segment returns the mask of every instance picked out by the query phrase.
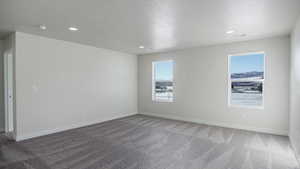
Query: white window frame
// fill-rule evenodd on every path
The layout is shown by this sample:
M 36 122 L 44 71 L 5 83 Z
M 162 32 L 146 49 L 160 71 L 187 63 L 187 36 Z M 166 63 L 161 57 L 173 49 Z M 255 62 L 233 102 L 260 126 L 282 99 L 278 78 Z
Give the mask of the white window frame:
M 152 101 L 155 102 L 161 102 L 170 103 L 174 102 L 174 97 L 175 99 L 174 92 L 175 94 L 174 90 L 175 88 L 174 85 L 175 87 L 174 80 L 174 60 L 156 60 L 158 61 L 153 61 L 152 64 Z M 172 73 L 173 73 L 172 77 L 173 87 L 173 97 L 170 99 L 160 99 L 156 97 L 156 93 L 155 91 L 156 85 L 155 87 L 156 83 L 155 84 L 156 80 L 155 76 L 156 72 L 155 65 L 161 62 L 173 62 Z
M 265 90 L 266 72 L 266 53 L 264 51 L 261 51 L 257 52 L 252 52 L 242 53 L 232 54 L 228 55 L 228 89 L 228 107 L 244 108 L 253 109 L 264 109 Z M 236 56 L 250 55 L 252 54 L 262 54 L 264 55 L 263 59 L 264 59 L 264 76 L 263 74 L 264 78 L 262 81 L 263 86 L 262 99 L 262 105 L 260 106 L 253 106 L 239 105 L 231 104 L 231 68 L 231 57 Z

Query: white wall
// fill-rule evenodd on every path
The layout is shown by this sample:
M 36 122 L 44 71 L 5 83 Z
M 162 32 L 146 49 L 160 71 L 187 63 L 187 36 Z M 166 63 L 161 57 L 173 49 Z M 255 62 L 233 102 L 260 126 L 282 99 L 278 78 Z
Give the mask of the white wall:
M 4 131 L 5 126 L 5 122 L 4 120 L 5 116 L 3 115 L 5 115 L 4 98 L 4 77 L 3 79 L 4 73 L 3 56 L 4 48 L 4 44 L 3 40 L 0 40 L 0 132 Z
M 19 140 L 81 126 L 100 122 L 137 113 L 137 56 L 78 44 L 74 43 L 46 38 L 17 32 L 16 35 L 16 56 L 15 60 L 16 68 L 16 96 L 17 140 Z
M 298 155 L 298 161 L 300 161 L 300 108 L 300 17 L 299 19 L 292 34 L 291 39 L 292 43 L 291 44 L 292 53 L 291 62 L 291 80 L 290 85 L 291 83 L 290 96 L 290 131 L 289 136 L 290 134 L 290 139 L 295 149 L 295 151 Z
M 289 71 L 290 49 L 290 38 L 287 36 L 245 42 L 188 49 L 171 52 L 138 56 L 138 109 L 139 113 L 147 114 L 202 123 L 266 132 L 287 135 L 288 131 L 289 87 Z M 256 52 L 263 51 L 266 53 L 266 69 L 265 86 L 264 90 L 265 94 L 265 102 L 264 109 L 229 108 L 227 98 L 228 85 L 227 80 L 228 76 L 227 72 L 228 68 L 227 64 L 228 55 L 232 54 L 248 52 Z M 151 97 L 152 61 L 160 60 L 173 59 L 175 62 L 175 99 L 174 103 L 162 103 L 152 102 Z

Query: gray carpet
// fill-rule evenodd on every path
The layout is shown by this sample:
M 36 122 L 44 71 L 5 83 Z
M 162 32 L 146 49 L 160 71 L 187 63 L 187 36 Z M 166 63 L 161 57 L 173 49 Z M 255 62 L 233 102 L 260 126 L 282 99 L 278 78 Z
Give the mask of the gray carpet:
M 17 143 L 9 141 L 4 138 L 0 138 L 1 149 L 0 154 L 0 168 L 9 169 L 299 169 L 288 139 L 287 137 L 259 133 L 233 129 L 184 122 L 164 119 L 140 115 L 136 115 L 125 118 L 115 120 L 95 125 L 50 135 L 24 141 Z

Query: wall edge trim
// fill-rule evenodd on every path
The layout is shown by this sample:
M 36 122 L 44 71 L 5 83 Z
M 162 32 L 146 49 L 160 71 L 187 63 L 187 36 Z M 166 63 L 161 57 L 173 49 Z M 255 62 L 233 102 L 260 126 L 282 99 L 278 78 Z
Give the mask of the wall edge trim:
M 30 133 L 21 135 L 16 134 L 15 141 L 17 141 L 17 142 L 33 138 L 44 136 L 48 135 L 65 131 L 78 128 L 85 127 L 92 125 L 94 125 L 100 123 L 106 122 L 111 120 L 115 120 L 121 118 L 127 117 L 130 116 L 138 114 L 135 112 L 133 113 L 129 113 L 125 115 L 116 115 L 113 117 L 108 118 L 101 120 L 90 121 L 88 122 L 83 122 L 71 125 L 58 127 L 53 129 L 48 129 L 37 132 Z
M 243 125 L 239 125 L 231 124 L 223 122 L 218 122 L 200 119 L 198 118 L 193 118 L 183 117 L 179 115 L 175 114 L 167 113 L 169 114 L 161 114 L 145 112 L 140 112 L 139 114 L 151 116 L 160 117 L 168 119 L 178 120 L 183 121 L 196 123 L 201 124 L 211 125 L 216 126 L 230 128 L 238 129 L 243 130 L 259 132 L 264 133 L 272 134 L 277 135 L 288 136 L 288 131 L 286 130 L 280 130 L 268 128 L 262 128 L 249 126 Z

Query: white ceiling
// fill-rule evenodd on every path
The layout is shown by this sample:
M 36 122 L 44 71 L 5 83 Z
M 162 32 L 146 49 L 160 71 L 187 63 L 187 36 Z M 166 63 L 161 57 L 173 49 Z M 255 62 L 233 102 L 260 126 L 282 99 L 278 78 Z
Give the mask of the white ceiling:
M 11 31 L 20 31 L 44 36 L 59 39 L 136 54 L 150 53 L 184 48 L 205 45 L 233 42 L 289 34 L 300 12 L 300 0 L 0 0 L 0 37 Z M 66 29 L 70 26 L 74 26 L 80 29 L 78 32 L 71 32 Z M 238 33 L 234 35 L 229 35 L 224 32 L 231 29 L 235 29 Z M 49 28 L 45 31 L 41 31 L 37 25 L 44 24 Z M 238 36 L 241 33 L 248 34 L 244 37 Z M 144 49 L 139 49 L 140 44 L 146 47 Z

